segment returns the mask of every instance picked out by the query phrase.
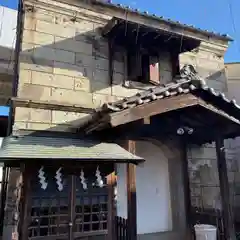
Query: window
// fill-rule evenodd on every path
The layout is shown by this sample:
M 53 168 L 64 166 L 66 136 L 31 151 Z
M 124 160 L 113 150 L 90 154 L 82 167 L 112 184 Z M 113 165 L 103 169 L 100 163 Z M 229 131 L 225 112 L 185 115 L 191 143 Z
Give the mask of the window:
M 128 53 L 128 62 L 127 66 L 128 72 L 128 79 L 131 81 L 135 81 L 147 84 L 157 85 L 161 84 L 165 84 L 171 82 L 173 78 L 179 73 L 179 66 L 178 55 L 171 54 L 170 52 L 166 52 L 152 53 L 142 51 L 137 49 L 138 50 L 130 50 Z
M 159 63 L 158 56 L 151 56 L 147 53 L 136 50 L 137 51 L 130 51 L 128 54 L 128 76 L 129 80 L 134 81 L 142 82 L 143 83 L 147 83 L 151 82 L 157 84 L 159 84 Z
M 30 216 L 30 223 L 28 227 L 28 235 L 29 239 L 42 239 L 43 236 L 63 237 L 68 235 L 70 228 L 70 222 L 72 222 L 72 231 L 75 236 L 82 236 L 87 233 L 98 234 L 105 234 L 107 227 L 108 205 L 108 194 L 105 177 L 103 177 L 104 186 L 102 188 L 95 186 L 96 177 L 93 169 L 92 174 L 87 176 L 87 190 L 84 191 L 80 177 L 80 168 L 77 174 L 72 175 L 67 170 L 63 171 L 62 183 L 64 188 L 61 192 L 57 188 L 56 178 L 54 169 L 46 168 L 43 175 L 46 177 L 47 187 L 44 191 L 41 187 L 37 173 L 34 176 L 31 186 L 32 190 L 30 196 L 30 204 L 29 209 L 31 209 Z

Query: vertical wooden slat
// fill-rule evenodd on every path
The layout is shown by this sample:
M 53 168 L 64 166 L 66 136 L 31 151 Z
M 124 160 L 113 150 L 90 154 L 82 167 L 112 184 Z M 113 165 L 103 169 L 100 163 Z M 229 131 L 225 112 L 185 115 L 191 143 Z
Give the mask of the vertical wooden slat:
M 218 169 L 219 179 L 220 185 L 221 199 L 223 214 L 223 222 L 225 235 L 225 239 L 228 240 L 236 240 L 235 232 L 234 227 L 234 219 L 232 214 L 232 210 L 230 202 L 230 198 L 229 183 L 227 173 L 227 169 L 226 158 L 225 154 L 224 141 L 222 138 L 218 137 L 216 140 L 216 147 L 217 159 Z
M 25 165 L 24 171 L 21 167 L 21 169 L 23 172 L 23 190 L 21 195 L 22 213 L 21 215 L 20 213 L 20 225 L 19 223 L 20 231 L 20 239 L 28 239 L 28 225 L 30 220 L 31 208 L 31 183 L 32 173 L 31 175 L 32 170 L 31 167 L 29 167 Z
M 69 227 L 69 233 L 68 240 L 73 240 L 74 238 L 73 228 L 74 224 L 75 216 L 75 206 L 76 200 L 75 202 L 76 196 L 76 177 L 74 175 L 70 175 L 69 177 L 70 181 L 69 196 L 69 212 L 70 216 Z
M 110 240 L 115 240 L 115 217 L 114 200 L 114 186 L 116 182 L 115 173 L 113 172 L 107 176 L 108 195 L 108 215 L 107 224 L 108 232 L 107 239 Z
M 128 163 L 127 166 L 127 189 L 128 209 L 128 228 L 129 240 L 136 240 L 137 238 L 137 214 L 136 195 L 136 167 L 134 164 L 130 163 Z M 128 141 L 128 151 L 134 154 L 136 150 L 135 141 L 129 140 Z
M 175 76 L 179 75 L 180 68 L 179 65 L 179 54 L 174 52 L 174 53 L 171 54 L 172 71 L 172 77 L 177 77 Z
M 184 138 L 182 145 L 182 151 L 183 169 L 184 187 L 185 208 L 186 212 L 186 221 L 187 225 L 190 229 L 191 230 L 191 234 L 195 235 L 194 228 L 194 224 L 192 219 L 191 206 L 191 196 L 190 183 L 188 167 L 187 147 L 187 142 Z
M 5 213 L 5 207 L 7 194 L 8 180 L 10 168 L 8 166 L 7 168 L 5 164 L 4 163 L 3 172 L 1 187 L 1 199 L 0 216 L 0 236 L 4 235 L 3 234 L 4 221 Z

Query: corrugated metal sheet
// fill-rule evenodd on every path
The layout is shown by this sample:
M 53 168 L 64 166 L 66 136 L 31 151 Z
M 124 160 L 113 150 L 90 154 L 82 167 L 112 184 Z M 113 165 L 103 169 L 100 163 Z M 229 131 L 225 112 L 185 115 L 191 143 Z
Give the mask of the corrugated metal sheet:
M 3 159 L 45 159 L 71 159 L 88 160 L 92 159 L 101 160 L 101 159 L 108 160 L 115 160 L 138 161 L 142 160 L 142 159 L 130 153 L 118 145 L 114 143 L 96 142 L 90 141 L 86 141 L 81 139 L 63 138 L 42 137 L 28 136 L 21 136 L 19 137 L 8 137 L 4 138 L 0 152 L 0 158 Z

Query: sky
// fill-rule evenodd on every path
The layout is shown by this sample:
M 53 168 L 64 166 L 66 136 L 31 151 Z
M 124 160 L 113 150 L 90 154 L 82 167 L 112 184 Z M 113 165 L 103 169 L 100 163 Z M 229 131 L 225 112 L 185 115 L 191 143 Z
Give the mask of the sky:
M 147 11 L 151 13 L 178 21 L 182 23 L 189 24 L 202 29 L 230 35 L 234 40 L 230 45 L 228 50 L 225 56 L 225 62 L 240 62 L 240 16 L 239 12 L 240 6 L 240 0 L 166 0 L 118 0 L 113 0 L 114 3 L 120 3 L 140 10 L 141 11 Z M 2 5 L 13 9 L 17 9 L 18 0 L 0 0 L 0 5 Z M 7 114 L 9 109 L 3 109 L 3 111 L 0 110 L 0 114 L 3 113 Z

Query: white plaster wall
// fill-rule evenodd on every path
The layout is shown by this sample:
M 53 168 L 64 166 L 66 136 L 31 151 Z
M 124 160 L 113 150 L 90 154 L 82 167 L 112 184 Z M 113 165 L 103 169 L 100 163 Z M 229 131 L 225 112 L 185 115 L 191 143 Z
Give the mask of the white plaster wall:
M 149 142 L 143 141 L 138 141 L 136 145 L 136 155 L 143 157 L 146 161 L 146 162 L 137 166 L 136 178 L 137 186 L 137 230 L 138 234 L 142 234 L 159 232 L 170 231 L 172 230 L 172 214 L 171 205 L 170 186 L 169 179 L 168 160 L 159 147 Z M 126 174 L 126 166 L 120 163 L 117 167 L 118 174 L 117 201 L 117 210 L 118 216 L 127 218 L 127 207 Z

